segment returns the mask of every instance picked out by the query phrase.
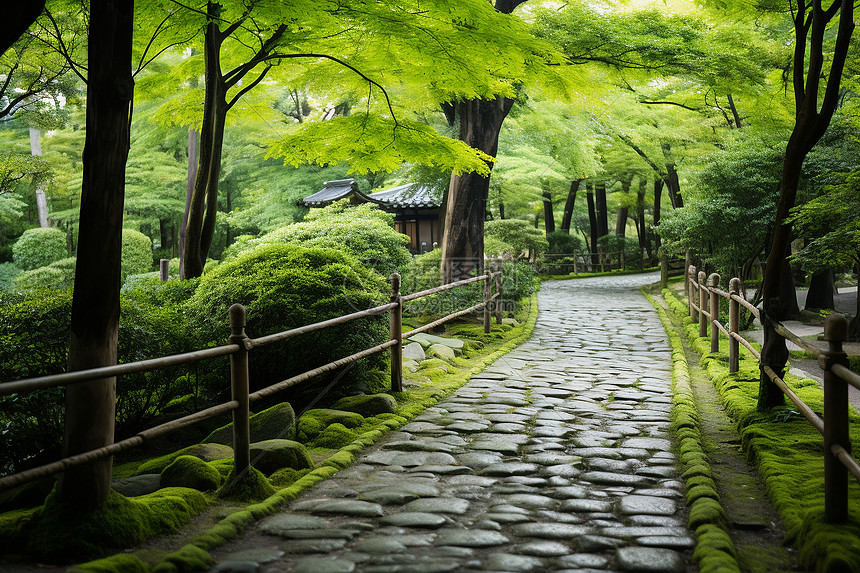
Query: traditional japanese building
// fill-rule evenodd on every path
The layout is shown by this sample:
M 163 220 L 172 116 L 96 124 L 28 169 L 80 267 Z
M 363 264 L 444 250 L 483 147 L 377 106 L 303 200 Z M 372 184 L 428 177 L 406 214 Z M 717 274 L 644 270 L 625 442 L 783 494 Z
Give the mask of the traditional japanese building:
M 303 199 L 300 204 L 311 208 L 327 206 L 335 201 L 349 199 L 353 204 L 372 203 L 377 205 L 382 209 L 395 215 L 395 229 L 409 237 L 408 248 L 415 253 L 422 253 L 433 249 L 434 243 L 441 242 L 440 227 L 440 219 L 442 192 L 420 183 L 410 183 L 368 194 L 361 192 L 353 178 L 324 182 L 323 189 Z

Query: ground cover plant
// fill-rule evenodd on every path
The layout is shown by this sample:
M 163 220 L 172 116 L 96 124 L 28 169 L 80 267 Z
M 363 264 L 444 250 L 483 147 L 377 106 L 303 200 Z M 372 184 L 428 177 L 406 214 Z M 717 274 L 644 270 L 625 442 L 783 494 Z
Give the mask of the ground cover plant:
M 798 547 L 801 564 L 811 571 L 833 573 L 860 570 L 860 488 L 855 480 L 849 479 L 849 521 L 841 524 L 824 523 L 824 486 L 822 446 L 823 440 L 820 434 L 790 406 L 777 407 L 767 411 L 757 410 L 759 371 L 758 362 L 743 348 L 741 354 L 740 371 L 733 375 L 728 373 L 727 342 L 721 338 L 719 353 L 710 353 L 710 337 L 698 337 L 698 325 L 690 321 L 687 304 L 670 289 L 665 289 L 662 294 L 671 312 L 684 324 L 684 332 L 693 347 L 702 357 L 702 364 L 722 399 L 728 414 L 736 421 L 744 452 L 756 467 L 764 483 L 769 497 L 787 529 L 786 542 Z M 814 380 L 801 378 L 788 374 L 785 382 L 820 416 L 823 410 L 823 391 Z M 849 413 L 851 442 L 856 444 L 860 438 L 860 414 L 852 408 Z

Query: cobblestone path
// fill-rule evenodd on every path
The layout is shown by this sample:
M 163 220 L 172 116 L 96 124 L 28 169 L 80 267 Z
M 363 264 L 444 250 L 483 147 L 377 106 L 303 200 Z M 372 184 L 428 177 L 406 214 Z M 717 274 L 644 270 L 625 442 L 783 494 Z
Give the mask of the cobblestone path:
M 655 274 L 545 282 L 540 293 L 540 313 L 533 337 L 452 395 L 364 453 L 354 465 L 313 488 L 241 538 L 216 551 L 217 570 L 310 573 L 358 572 L 533 571 L 646 571 L 668 573 L 695 570 L 689 563 L 693 541 L 685 525 L 685 506 L 669 438 L 671 355 L 666 336 L 654 311 L 637 289 L 640 285 L 657 280 Z

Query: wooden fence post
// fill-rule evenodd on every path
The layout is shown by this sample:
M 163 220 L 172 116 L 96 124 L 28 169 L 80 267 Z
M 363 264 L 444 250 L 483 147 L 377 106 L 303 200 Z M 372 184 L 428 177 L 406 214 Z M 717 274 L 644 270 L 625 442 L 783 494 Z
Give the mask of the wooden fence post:
M 167 282 L 169 279 L 169 267 L 170 259 L 160 259 L 160 263 L 159 267 L 160 273 L 160 278 L 161 282 Z
M 483 321 L 484 333 L 489 333 L 491 326 L 491 272 L 488 271 L 484 280 L 483 293 L 483 299 L 484 303 L 483 310 Z
M 397 273 L 390 274 L 391 290 L 391 295 L 390 302 L 397 303 L 397 307 L 391 310 L 390 315 L 390 339 L 396 341 L 396 344 L 391 347 L 391 392 L 402 392 L 402 308 L 401 285 L 401 276 Z
M 687 276 L 686 285 L 688 296 L 689 314 L 691 319 L 694 323 L 698 321 L 698 317 L 695 308 L 694 310 L 695 296 L 695 286 L 696 268 L 692 265 L 687 266 Z
M 825 320 L 824 331 L 824 338 L 828 343 L 829 348 L 819 356 L 819 365 L 823 368 L 824 404 L 824 463 L 825 485 L 825 521 L 829 523 L 837 523 L 845 521 L 848 516 L 848 476 L 847 469 L 833 453 L 830 448 L 835 444 L 840 445 L 850 452 L 848 417 L 848 400 L 847 383 L 830 370 L 835 362 L 848 366 L 847 356 L 842 349 L 842 343 L 847 339 L 848 323 L 844 316 L 833 313 Z
M 699 271 L 697 282 L 699 286 L 699 303 L 698 305 L 700 310 L 699 315 L 699 336 L 703 337 L 707 335 L 707 318 L 705 315 L 706 312 L 709 292 L 707 289 L 706 280 L 706 275 L 703 271 Z
M 248 338 L 245 332 L 246 318 L 245 307 L 238 303 L 232 305 L 229 310 L 231 333 L 228 344 L 236 344 L 240 347 L 239 351 L 230 355 L 231 387 L 232 399 L 239 402 L 239 406 L 233 412 L 233 433 L 234 467 L 233 477 L 237 479 L 249 470 L 250 462 L 249 391 L 248 354 L 245 342 Z
M 730 298 L 729 303 L 729 369 L 730 373 L 735 373 L 739 371 L 739 341 L 732 336 L 732 334 L 738 334 L 739 328 L 740 303 L 735 300 Z M 740 296 L 740 279 L 736 277 L 731 279 L 729 286 L 729 290 L 730 294 Z
M 720 297 L 715 291 L 709 291 L 709 296 L 710 304 L 709 311 L 711 315 L 710 325 L 711 331 L 711 352 L 715 353 L 719 352 L 719 336 L 720 332 L 716 325 L 719 319 Z M 720 275 L 716 273 L 712 273 L 708 278 L 709 286 L 714 289 L 718 288 L 720 284 Z
M 503 319 L 503 267 L 501 261 L 497 265 L 497 273 L 495 279 L 496 292 L 499 293 L 494 306 L 495 312 L 496 324 L 498 325 L 502 323 Z

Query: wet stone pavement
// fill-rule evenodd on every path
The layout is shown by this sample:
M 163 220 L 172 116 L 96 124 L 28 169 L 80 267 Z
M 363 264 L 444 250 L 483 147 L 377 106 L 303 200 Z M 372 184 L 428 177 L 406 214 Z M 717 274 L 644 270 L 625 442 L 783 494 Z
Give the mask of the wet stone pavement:
M 687 528 L 683 492 L 669 438 L 671 355 L 666 336 L 654 311 L 637 288 L 656 279 L 655 274 L 545 282 L 540 293 L 540 313 L 533 337 L 450 396 L 365 452 L 354 465 L 309 490 L 278 513 L 263 520 L 242 537 L 215 551 L 216 571 L 242 571 L 311 573 L 360 572 L 370 573 L 471 571 L 682 572 L 695 569 L 689 564 L 693 540 Z

